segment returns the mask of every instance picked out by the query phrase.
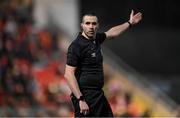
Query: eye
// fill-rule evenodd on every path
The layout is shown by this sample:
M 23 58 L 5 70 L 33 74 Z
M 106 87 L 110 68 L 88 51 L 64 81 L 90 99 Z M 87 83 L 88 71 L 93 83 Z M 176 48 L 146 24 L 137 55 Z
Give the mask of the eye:
M 88 25 L 91 23 L 89 22 L 84 23 L 87 25 Z
M 97 25 L 97 22 L 92 22 L 92 25 Z

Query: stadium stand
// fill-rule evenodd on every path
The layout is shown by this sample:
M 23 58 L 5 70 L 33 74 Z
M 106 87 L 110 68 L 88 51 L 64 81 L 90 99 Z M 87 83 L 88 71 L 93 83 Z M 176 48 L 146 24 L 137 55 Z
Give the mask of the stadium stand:
M 69 96 L 70 91 L 63 76 L 64 65 L 65 61 L 65 50 L 61 49 L 63 47 L 58 47 L 63 40 L 62 39 L 61 34 L 56 34 L 48 29 L 36 30 L 33 26 L 33 20 L 32 15 L 33 5 L 31 0 L 24 2 L 20 0 L 12 0 L 8 1 L 4 0 L 0 2 L 0 117 L 56 117 L 60 116 L 73 117 L 73 110 Z M 110 102 L 114 115 L 118 117 L 122 116 L 139 117 L 173 116 L 177 115 L 174 102 L 162 93 L 159 93 L 157 89 L 156 92 L 147 82 L 143 82 L 142 76 L 135 74 L 131 74 L 135 71 L 128 72 L 132 69 L 127 69 L 127 65 L 123 63 L 119 63 L 115 61 L 116 59 L 113 55 L 109 55 L 107 50 L 105 54 L 105 61 L 104 66 L 105 70 L 105 86 L 104 88 Z

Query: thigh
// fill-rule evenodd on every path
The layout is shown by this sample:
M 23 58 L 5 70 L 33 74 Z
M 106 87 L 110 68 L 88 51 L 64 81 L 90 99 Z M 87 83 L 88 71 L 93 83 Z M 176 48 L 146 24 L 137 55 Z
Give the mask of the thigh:
M 103 103 L 101 111 L 100 112 L 100 116 L 107 117 L 113 117 L 113 113 L 109 103 L 105 96 L 102 98 L 102 102 L 103 101 L 102 103 L 102 105 Z
M 100 117 L 98 116 L 103 117 L 113 117 L 113 114 L 110 106 L 108 102 L 108 101 L 105 96 L 102 96 L 100 100 L 98 102 L 94 107 L 94 114 L 96 117 Z
M 111 108 L 108 102 L 108 101 L 104 95 L 104 92 L 101 90 L 87 90 L 89 91 L 85 91 L 84 94 L 86 96 L 87 100 L 87 102 L 90 108 L 90 112 L 92 116 L 97 117 L 112 117 L 113 115 Z

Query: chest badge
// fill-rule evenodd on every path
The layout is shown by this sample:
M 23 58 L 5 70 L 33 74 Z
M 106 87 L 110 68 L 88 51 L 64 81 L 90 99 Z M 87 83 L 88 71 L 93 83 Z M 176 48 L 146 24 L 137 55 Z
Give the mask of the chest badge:
M 95 43 L 97 42 L 93 41 L 94 44 L 97 44 Z
M 95 52 L 91 54 L 91 57 L 96 57 L 96 53 Z

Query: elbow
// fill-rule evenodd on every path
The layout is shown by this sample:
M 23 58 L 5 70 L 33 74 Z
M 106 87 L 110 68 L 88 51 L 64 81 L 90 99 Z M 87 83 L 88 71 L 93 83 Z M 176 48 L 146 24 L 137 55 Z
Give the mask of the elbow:
M 64 76 L 65 79 L 69 78 L 68 77 L 67 73 L 65 73 Z
M 65 73 L 64 76 L 65 79 L 68 80 L 71 78 L 72 78 L 72 77 L 71 73 Z
M 65 71 L 64 76 L 65 80 L 66 79 L 68 78 L 68 74 L 67 71 Z
M 119 36 L 118 34 L 113 34 L 109 36 L 109 39 L 113 39 Z
M 108 32 L 107 34 L 106 32 L 107 39 L 113 39 L 119 36 L 119 33 L 115 32 Z
M 73 77 L 74 75 L 74 69 L 72 67 L 68 66 L 66 66 L 65 73 L 64 74 L 64 78 L 67 80 Z

